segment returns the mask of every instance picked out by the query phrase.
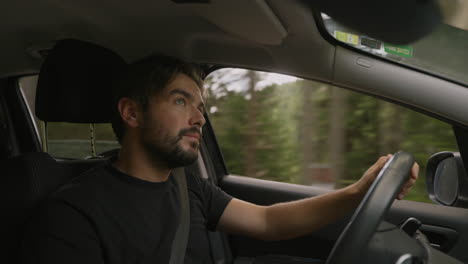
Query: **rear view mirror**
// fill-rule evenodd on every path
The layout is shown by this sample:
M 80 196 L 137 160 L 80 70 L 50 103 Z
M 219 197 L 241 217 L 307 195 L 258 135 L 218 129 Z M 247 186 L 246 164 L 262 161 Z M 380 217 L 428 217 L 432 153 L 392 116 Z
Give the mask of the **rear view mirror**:
M 426 183 L 429 196 L 432 201 L 438 204 L 449 206 L 468 208 L 468 181 L 466 172 L 461 158 L 459 152 L 441 152 L 431 156 L 427 164 L 426 177 Z
M 431 32 L 441 23 L 442 17 L 442 13 L 438 3 L 434 0 L 392 0 L 391 4 L 383 5 L 383 1 L 367 0 L 352 1 L 346 0 L 310 0 L 302 2 L 306 5 L 310 6 L 312 10 L 317 10 L 326 14 L 345 26 L 364 34 L 388 43 L 397 44 L 407 44 L 415 41 L 427 35 Z

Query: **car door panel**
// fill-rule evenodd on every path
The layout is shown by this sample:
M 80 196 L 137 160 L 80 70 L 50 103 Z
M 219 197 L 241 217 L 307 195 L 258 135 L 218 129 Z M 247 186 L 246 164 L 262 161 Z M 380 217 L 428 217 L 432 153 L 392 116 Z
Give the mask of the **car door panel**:
M 263 241 L 241 236 L 230 236 L 230 242 L 234 256 L 257 256 L 273 254 L 318 258 L 322 259 L 326 258 L 339 234 L 346 223 L 348 219 L 345 219 L 329 226 L 311 235 L 302 237 L 286 241 Z M 323 189 L 306 186 L 250 178 L 241 176 L 230 175 L 224 177 L 220 183 L 221 188 L 229 194 L 239 199 L 262 205 L 266 205 L 306 198 L 326 193 L 327 191 Z
M 468 253 L 465 246 L 468 244 L 468 227 L 467 223 L 468 215 L 468 210 L 461 208 L 450 207 L 432 204 L 420 203 L 408 201 L 396 201 L 393 205 L 386 219 L 393 223 L 401 223 L 409 217 L 414 217 L 420 220 L 422 223 L 421 231 L 425 233 L 431 243 L 440 245 L 442 251 L 449 253 L 452 256 L 464 262 L 468 262 Z
M 396 200 L 389 212 L 385 220 L 396 225 L 401 224 L 410 217 L 414 217 L 420 220 L 423 224 L 420 230 L 424 232 L 432 244 L 456 258 L 463 261 L 468 261 L 468 255 L 464 247 L 468 242 L 468 227 L 465 222 L 468 217 L 468 211 L 460 208 L 444 207 L 438 205 Z M 316 258 L 326 258 L 336 240 L 349 219 L 349 216 L 336 223 L 330 225 L 310 235 L 287 241 L 281 241 L 267 242 L 239 236 L 230 236 L 230 243 L 234 256 L 256 256 L 273 254 L 289 255 Z M 311 197 L 325 193 L 327 190 L 314 187 L 283 183 L 232 175 L 224 176 L 220 184 L 221 188 L 234 197 L 257 204 L 266 205 Z

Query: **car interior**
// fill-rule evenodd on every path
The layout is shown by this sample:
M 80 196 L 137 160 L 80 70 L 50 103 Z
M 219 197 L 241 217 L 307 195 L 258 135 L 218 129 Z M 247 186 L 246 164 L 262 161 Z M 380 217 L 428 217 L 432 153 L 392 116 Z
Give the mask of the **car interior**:
M 418 41 L 447 24 L 463 29 L 462 13 L 464 5 L 454 1 L 395 1 L 406 8 L 384 7 L 370 1 L 325 1 L 237 0 L 171 0 L 155 1 L 141 0 L 130 2 L 104 0 L 65 1 L 42 0 L 34 1 L 1 3 L 5 21 L 0 28 L 4 36 L 0 45 L 0 151 L 2 225 L 2 263 L 17 263 L 25 223 L 40 203 L 58 188 L 88 169 L 105 161 L 118 151 L 118 145 L 105 151 L 96 151 L 94 125 L 110 123 L 112 103 L 112 83 L 127 64 L 154 53 L 174 56 L 199 64 L 208 76 L 219 69 L 234 68 L 284 74 L 328 84 L 374 97 L 415 111 L 450 124 L 459 150 L 440 153 L 428 158 L 425 179 L 429 196 L 434 204 L 394 199 L 415 158 L 407 152 L 396 153 L 387 171 L 381 175 L 353 214 L 310 235 L 285 241 L 264 241 L 218 232 L 210 232 L 210 250 L 214 263 L 307 263 L 307 259 L 319 259 L 326 263 L 461 263 L 468 262 L 465 246 L 468 242 L 468 180 L 465 169 L 468 165 L 468 90 L 462 74 L 466 64 L 463 53 L 446 54 L 443 61 L 453 57 L 447 64 L 461 70 L 453 74 L 443 71 L 444 67 L 427 69 L 423 59 L 416 61 L 416 51 L 410 60 L 400 54 L 414 50 L 401 48 L 398 56 L 381 55 L 379 50 L 353 42 L 354 35 L 374 44 L 380 41 L 401 45 L 414 44 L 414 49 L 426 47 Z M 236 198 L 262 205 L 290 201 L 319 195 L 331 191 L 317 187 L 242 176 L 230 173 L 208 113 L 198 162 L 187 168 Z M 56 122 L 89 124 L 91 156 L 79 158 L 55 156 L 48 151 L 48 126 Z M 21 78 L 32 78 L 34 97 L 29 103 Z M 465 44 L 453 42 L 461 53 Z M 444 42 L 440 39 L 438 52 L 443 53 Z M 343 41 L 336 32 L 346 31 Z M 428 50 L 425 55 L 435 57 L 434 51 Z

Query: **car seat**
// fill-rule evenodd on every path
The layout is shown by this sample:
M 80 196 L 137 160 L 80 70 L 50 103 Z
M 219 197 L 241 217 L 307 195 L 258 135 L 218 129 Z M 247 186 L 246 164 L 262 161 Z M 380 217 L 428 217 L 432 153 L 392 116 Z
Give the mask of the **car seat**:
M 96 123 L 110 123 L 112 106 L 111 93 L 111 84 L 117 74 L 126 67 L 125 61 L 117 54 L 109 50 L 87 42 L 68 39 L 57 42 L 53 49 L 49 52 L 41 68 L 39 76 L 36 94 L 36 115 L 45 122 Z M 35 207 L 51 193 L 61 186 L 88 169 L 104 161 L 106 159 L 74 160 L 56 160 L 47 153 L 43 152 L 24 153 L 3 161 L 0 166 L 3 170 L 3 181 L 1 185 L 1 207 L 5 215 L 1 221 L 2 255 L 1 263 L 17 263 L 19 258 L 19 251 L 24 223 Z
M 40 70 L 36 93 L 36 114 L 38 118 L 45 122 L 96 123 L 110 123 L 112 116 L 112 82 L 116 80 L 119 73 L 124 70 L 127 65 L 121 57 L 112 51 L 94 44 L 78 40 L 66 39 L 57 42 L 53 49 L 49 52 Z M 0 191 L 2 196 L 1 207 L 9 215 L 0 223 L 2 240 L 6 242 L 1 252 L 6 263 L 18 263 L 19 253 L 25 222 L 40 202 L 61 186 L 90 168 L 105 161 L 106 157 L 84 160 L 61 160 L 55 159 L 45 152 L 32 152 L 16 156 L 0 164 L 0 168 L 6 167 L 6 176 Z M 232 257 L 225 235 L 219 232 L 209 232 L 211 255 L 215 263 L 231 263 Z M 106 153 L 115 154 L 114 150 Z

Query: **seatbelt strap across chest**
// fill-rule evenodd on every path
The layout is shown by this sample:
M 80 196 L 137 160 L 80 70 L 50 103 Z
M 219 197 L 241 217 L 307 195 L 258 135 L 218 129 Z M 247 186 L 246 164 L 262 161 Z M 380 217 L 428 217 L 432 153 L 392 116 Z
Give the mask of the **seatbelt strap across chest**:
M 171 254 L 169 264 L 183 264 L 188 241 L 189 230 L 190 226 L 190 213 L 189 198 L 188 194 L 186 177 L 184 168 L 177 168 L 172 170 L 172 174 L 175 178 L 179 193 L 181 211 L 180 212 L 180 220 L 178 228 L 176 232 L 174 240 L 172 244 Z

